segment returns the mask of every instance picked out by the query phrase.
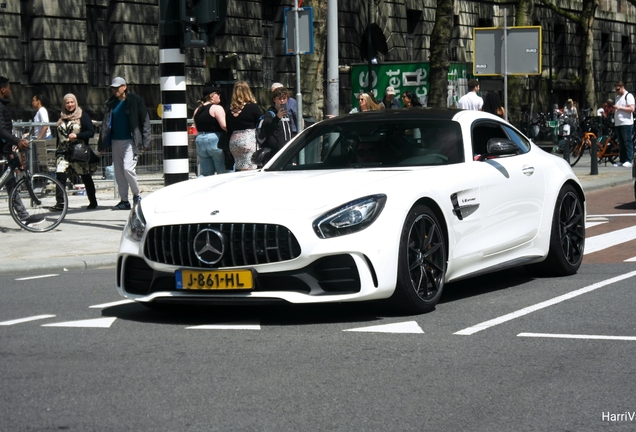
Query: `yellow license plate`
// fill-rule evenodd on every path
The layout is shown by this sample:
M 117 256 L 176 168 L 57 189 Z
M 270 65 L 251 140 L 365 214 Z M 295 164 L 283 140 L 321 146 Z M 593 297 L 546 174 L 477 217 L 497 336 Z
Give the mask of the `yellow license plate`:
M 175 272 L 176 282 L 176 288 L 186 290 L 248 290 L 253 288 L 254 284 L 253 275 L 251 270 L 236 270 L 230 271 L 212 270 L 208 271 L 204 270 L 198 271 L 194 270 L 179 270 Z

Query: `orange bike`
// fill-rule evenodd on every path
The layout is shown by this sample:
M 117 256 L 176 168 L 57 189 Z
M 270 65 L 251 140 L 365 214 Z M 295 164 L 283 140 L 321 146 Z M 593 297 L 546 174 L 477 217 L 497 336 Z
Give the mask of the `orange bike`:
M 575 143 L 570 150 L 570 166 L 575 166 L 581 158 L 584 152 L 591 151 L 592 145 L 592 140 L 598 140 L 595 134 L 591 132 L 585 132 L 582 137 L 580 141 Z

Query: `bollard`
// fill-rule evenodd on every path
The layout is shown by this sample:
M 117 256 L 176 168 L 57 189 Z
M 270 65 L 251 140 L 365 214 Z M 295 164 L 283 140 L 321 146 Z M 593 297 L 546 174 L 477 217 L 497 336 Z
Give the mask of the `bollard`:
M 592 138 L 594 139 L 591 139 L 591 168 L 590 175 L 598 175 L 598 156 L 597 158 L 598 152 L 597 148 L 598 146 L 598 142 L 596 138 Z
M 567 137 L 564 137 L 564 158 L 570 165 L 570 141 L 569 136 L 565 136 Z

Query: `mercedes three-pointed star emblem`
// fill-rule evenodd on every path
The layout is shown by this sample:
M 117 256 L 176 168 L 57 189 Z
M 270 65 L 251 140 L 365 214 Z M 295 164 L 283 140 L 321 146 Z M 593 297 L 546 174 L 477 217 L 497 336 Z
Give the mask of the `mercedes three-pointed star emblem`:
M 193 247 L 196 257 L 202 262 L 206 264 L 215 264 L 220 261 L 223 256 L 224 250 L 224 241 L 223 234 L 211 228 L 205 228 L 197 233 L 194 239 Z

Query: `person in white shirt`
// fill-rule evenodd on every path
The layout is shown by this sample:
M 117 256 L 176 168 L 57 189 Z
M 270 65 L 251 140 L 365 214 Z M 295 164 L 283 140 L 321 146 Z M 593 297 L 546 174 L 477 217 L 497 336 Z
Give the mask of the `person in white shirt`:
M 480 89 L 480 83 L 476 80 L 472 79 L 468 81 L 468 87 L 469 91 L 463 96 L 459 99 L 458 104 L 458 108 L 462 109 L 473 110 L 482 110 L 483 104 L 483 99 L 477 95 Z
M 615 131 L 619 145 L 619 161 L 613 165 L 619 167 L 621 166 L 629 168 L 632 167 L 633 153 L 632 131 L 633 127 L 633 115 L 636 105 L 634 95 L 626 90 L 622 81 L 618 81 L 615 85 L 616 95 L 614 106 L 614 119 Z
M 33 123 L 48 123 L 49 121 L 48 111 L 43 105 L 42 99 L 41 95 L 36 94 L 32 98 L 32 107 L 37 111 L 33 119 Z M 52 135 L 49 126 L 34 126 L 33 134 L 35 139 L 39 140 L 46 139 L 51 139 Z

